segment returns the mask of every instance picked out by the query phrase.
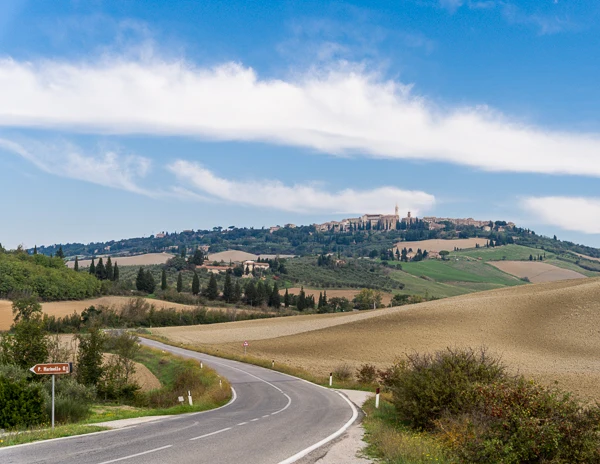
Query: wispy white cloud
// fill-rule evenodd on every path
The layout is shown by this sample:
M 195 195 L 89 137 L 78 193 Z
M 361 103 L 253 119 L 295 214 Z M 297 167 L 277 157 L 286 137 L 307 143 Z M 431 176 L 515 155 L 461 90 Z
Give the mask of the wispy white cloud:
M 301 213 L 356 213 L 361 214 L 367 211 L 389 211 L 391 206 L 397 203 L 402 211 L 410 210 L 416 213 L 425 211 L 432 207 L 435 202 L 435 197 L 424 192 L 403 190 L 395 187 L 382 187 L 369 190 L 346 189 L 331 193 L 316 185 L 286 185 L 277 180 L 258 180 L 244 181 L 232 180 L 221 177 L 197 163 L 179 160 L 169 165 L 169 170 L 183 183 L 196 191 L 224 202 Z
M 536 219 L 541 223 L 560 227 L 565 230 L 581 232 L 589 234 L 600 234 L 600 198 L 586 197 L 547 196 L 549 197 L 528 197 L 523 199 L 522 207 L 530 216 Z
M 550 35 L 569 30 L 577 30 L 577 25 L 570 20 L 557 14 L 539 13 L 540 12 L 529 13 L 524 11 L 515 4 L 507 3 L 501 3 L 503 15 L 510 24 L 517 24 L 535 27 L 540 35 Z
M 485 106 L 478 106 L 443 109 L 412 91 L 410 86 L 369 73 L 359 66 L 343 63 L 312 71 L 288 80 L 260 79 L 253 69 L 232 62 L 212 68 L 198 68 L 185 61 L 166 61 L 155 58 L 140 61 L 109 58 L 92 63 L 68 63 L 53 61 L 29 63 L 6 59 L 0 61 L 0 126 L 59 128 L 100 133 L 138 133 L 154 135 L 184 135 L 223 140 L 258 141 L 305 147 L 333 154 L 436 161 L 465 165 L 489 171 L 499 171 L 600 176 L 600 136 L 596 133 L 577 133 L 543 129 L 504 115 Z
M 53 143 L 27 142 L 26 146 L 11 140 L 0 138 L 0 148 L 18 155 L 32 163 L 38 168 L 48 173 L 55 175 L 128 191 L 153 197 L 156 193 L 138 186 L 138 181 L 146 176 L 152 166 L 149 159 L 134 155 L 123 155 L 113 152 L 107 152 L 96 156 L 84 154 L 81 149 L 70 143 L 64 141 Z

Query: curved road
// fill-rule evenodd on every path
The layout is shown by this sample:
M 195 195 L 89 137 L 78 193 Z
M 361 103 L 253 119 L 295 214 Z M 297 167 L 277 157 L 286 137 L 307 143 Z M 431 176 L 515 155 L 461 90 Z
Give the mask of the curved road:
M 353 405 L 339 393 L 284 374 L 259 367 L 214 357 L 144 339 L 143 344 L 204 362 L 230 381 L 235 393 L 234 398 L 228 405 L 215 410 L 172 417 L 123 429 L 0 449 L 0 463 L 5 464 L 61 463 L 94 464 L 122 463 L 127 464 L 183 464 L 187 463 L 236 464 L 292 463 L 297 461 L 314 449 L 341 434 L 357 418 L 357 412 Z

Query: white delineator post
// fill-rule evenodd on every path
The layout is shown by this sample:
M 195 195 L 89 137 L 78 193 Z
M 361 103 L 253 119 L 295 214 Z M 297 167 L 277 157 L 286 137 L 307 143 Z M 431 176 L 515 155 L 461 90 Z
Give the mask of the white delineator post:
M 330 387 L 332 387 L 333 379 L 333 373 L 330 373 L 329 384 Z
M 203 369 L 203 362 L 200 362 L 200 368 Z
M 276 360 L 272 360 L 272 369 L 274 369 L 275 361 Z
M 376 389 L 376 393 L 375 406 L 377 410 L 379 408 L 380 396 L 380 388 L 378 388 Z
M 191 395 L 191 391 L 188 391 L 188 397 L 189 405 L 192 406 L 193 406 L 192 396 Z
M 220 388 L 222 388 L 222 380 L 221 379 L 219 380 L 220 384 Z

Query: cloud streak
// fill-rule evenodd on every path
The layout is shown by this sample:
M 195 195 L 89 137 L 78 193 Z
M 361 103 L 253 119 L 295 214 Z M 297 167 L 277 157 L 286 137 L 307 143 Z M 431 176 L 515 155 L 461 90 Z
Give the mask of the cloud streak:
M 557 226 L 565 230 L 581 232 L 588 234 L 600 234 L 600 198 L 555 196 L 548 196 L 546 197 L 528 197 L 524 199 L 522 206 L 524 210 L 543 224 Z
M 185 61 L 167 61 L 156 58 L 141 61 L 115 58 L 107 58 L 93 63 L 71 63 L 52 61 L 29 63 L 6 59 L 0 60 L 0 126 L 56 128 L 96 133 L 167 135 L 189 136 L 220 140 L 255 141 L 304 147 L 331 154 L 434 161 L 464 165 L 487 171 L 579 175 L 600 177 L 600 136 L 596 133 L 575 133 L 547 130 L 508 117 L 484 106 L 441 109 L 432 102 L 413 93 L 410 86 L 370 74 L 360 67 L 348 63 L 308 72 L 290 80 L 260 79 L 252 69 L 233 62 L 210 68 L 198 68 Z
M 31 142 L 27 143 L 27 147 L 11 140 L 0 138 L 0 148 L 18 155 L 32 163 L 38 168 L 50 174 L 132 192 L 148 196 L 155 196 L 155 193 L 140 187 L 137 182 L 146 176 L 152 166 L 149 159 L 134 155 L 120 155 L 114 152 L 109 152 L 96 156 L 84 155 L 79 148 L 72 144 L 65 142 L 54 144 Z
M 402 190 L 395 187 L 382 187 L 370 190 L 345 189 L 331 194 L 315 185 L 286 185 L 277 180 L 245 181 L 230 180 L 218 176 L 200 164 L 178 159 L 167 168 L 183 183 L 200 192 L 203 197 L 207 195 L 228 203 L 275 209 L 297 213 L 327 213 L 362 214 L 367 211 L 384 212 L 396 203 L 402 211 L 410 210 L 416 213 L 431 208 L 435 202 L 435 197 L 424 192 Z

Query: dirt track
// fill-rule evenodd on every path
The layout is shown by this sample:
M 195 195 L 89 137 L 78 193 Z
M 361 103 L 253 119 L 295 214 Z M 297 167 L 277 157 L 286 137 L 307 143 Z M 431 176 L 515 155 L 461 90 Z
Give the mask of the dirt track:
M 356 367 L 368 361 L 382 367 L 389 365 L 396 357 L 412 351 L 431 351 L 453 346 L 486 346 L 495 353 L 499 353 L 511 368 L 550 384 L 557 380 L 561 387 L 587 397 L 600 398 L 600 279 L 583 279 L 507 288 L 397 308 L 337 315 L 303 316 L 273 320 L 249 321 L 200 327 L 156 329 L 152 332 L 168 336 L 177 341 L 209 345 L 220 350 L 242 354 L 241 340 L 250 340 L 249 354 L 277 360 L 324 375 L 345 361 Z

